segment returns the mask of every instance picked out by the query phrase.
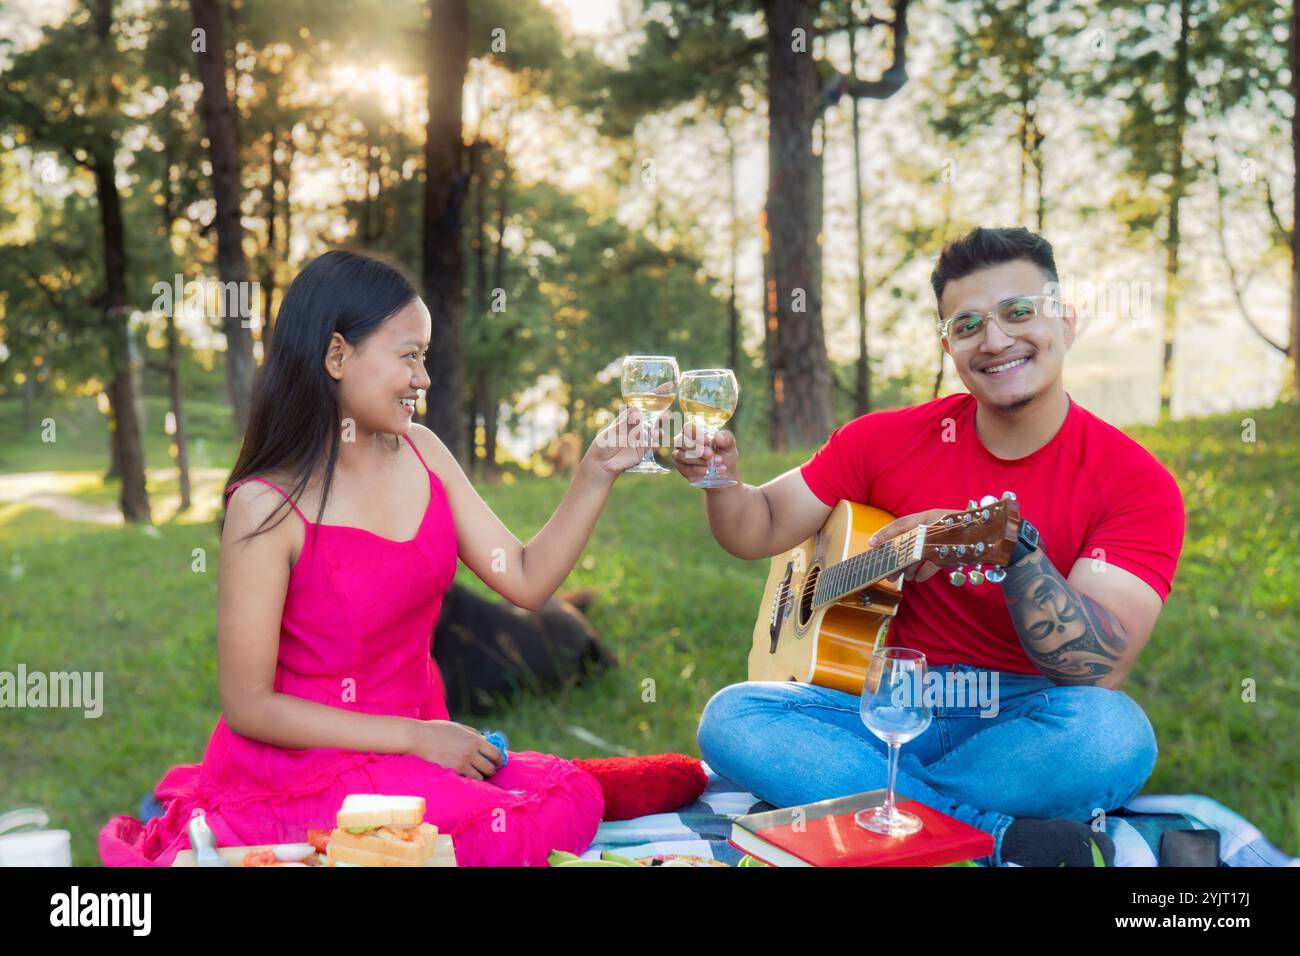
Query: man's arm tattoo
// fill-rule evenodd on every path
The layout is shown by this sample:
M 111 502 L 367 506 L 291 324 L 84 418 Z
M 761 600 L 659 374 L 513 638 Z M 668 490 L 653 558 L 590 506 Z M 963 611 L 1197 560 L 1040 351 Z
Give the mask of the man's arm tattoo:
M 1043 674 L 1057 683 L 1094 685 L 1111 672 L 1127 650 L 1130 638 L 1117 618 L 1101 604 L 1072 587 L 1041 551 L 1036 550 L 1008 570 L 1002 586 L 1008 607 L 1020 641 L 1030 659 Z

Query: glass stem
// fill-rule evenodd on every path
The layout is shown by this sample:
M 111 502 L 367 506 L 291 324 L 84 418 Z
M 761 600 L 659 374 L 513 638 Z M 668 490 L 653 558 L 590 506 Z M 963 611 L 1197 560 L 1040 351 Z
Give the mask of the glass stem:
M 650 444 L 653 436 L 653 423 L 650 414 L 643 414 L 643 421 L 646 437 L 646 447 L 642 459 L 642 464 L 654 464 L 655 462 L 653 449 Z
M 901 748 L 897 742 L 889 742 L 888 780 L 886 798 L 883 808 L 883 813 L 886 819 L 893 819 L 897 813 L 894 794 L 896 782 L 896 777 Z
M 719 476 L 716 470 L 716 456 L 710 455 L 708 466 L 705 478 L 715 478 Z M 706 446 L 711 452 L 713 445 L 713 439 L 716 429 L 706 430 Z

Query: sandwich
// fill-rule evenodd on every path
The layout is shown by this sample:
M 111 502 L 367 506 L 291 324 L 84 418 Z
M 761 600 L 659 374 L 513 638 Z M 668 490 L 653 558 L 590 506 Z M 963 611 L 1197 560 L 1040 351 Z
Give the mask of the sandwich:
M 454 865 L 450 837 L 438 833 L 437 827 L 424 821 L 425 801 L 423 797 L 367 794 L 349 794 L 337 815 L 337 826 L 329 835 L 327 862 L 333 866 L 408 866 Z M 444 860 L 449 854 L 451 859 L 450 865 Z

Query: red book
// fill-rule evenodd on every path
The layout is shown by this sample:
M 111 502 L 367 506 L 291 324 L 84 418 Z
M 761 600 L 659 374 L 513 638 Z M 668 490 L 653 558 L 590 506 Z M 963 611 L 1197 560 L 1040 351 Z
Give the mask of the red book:
M 991 855 L 994 849 L 994 836 L 911 799 L 897 800 L 897 807 L 921 818 L 924 827 L 916 833 L 894 837 L 869 831 L 857 825 L 853 817 L 859 810 L 884 804 L 885 791 L 881 789 L 809 804 L 740 816 L 733 820 L 731 845 L 772 866 L 938 866 Z

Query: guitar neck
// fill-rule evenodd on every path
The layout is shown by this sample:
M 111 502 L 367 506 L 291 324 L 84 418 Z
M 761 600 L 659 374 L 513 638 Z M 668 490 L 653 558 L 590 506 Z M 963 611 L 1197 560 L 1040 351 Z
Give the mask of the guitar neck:
M 925 539 L 925 526 L 918 527 L 881 545 L 824 568 L 821 572 L 814 590 L 812 605 L 813 611 L 836 602 L 876 582 L 893 575 L 921 557 Z

